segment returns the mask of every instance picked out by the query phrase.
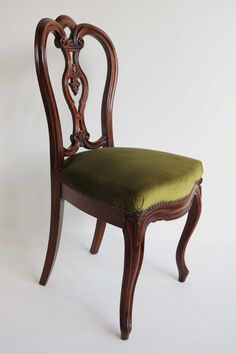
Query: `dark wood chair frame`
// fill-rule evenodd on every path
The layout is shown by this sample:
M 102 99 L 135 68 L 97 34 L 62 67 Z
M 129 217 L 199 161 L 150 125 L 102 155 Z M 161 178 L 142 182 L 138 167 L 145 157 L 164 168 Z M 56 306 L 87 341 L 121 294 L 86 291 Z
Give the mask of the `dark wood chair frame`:
M 100 29 L 90 24 L 76 24 L 69 16 L 60 16 L 55 20 L 46 18 L 40 21 L 36 29 L 35 42 L 35 58 L 37 75 L 48 123 L 50 142 L 51 188 L 51 217 L 48 247 L 44 266 L 40 281 L 41 286 L 46 284 L 52 270 L 56 257 L 60 239 L 63 216 L 64 204 L 65 200 L 85 212 L 97 218 L 96 228 L 90 252 L 95 255 L 99 249 L 107 222 L 123 229 L 125 251 L 124 256 L 124 267 L 120 303 L 120 317 L 121 339 L 128 339 L 132 326 L 132 310 L 135 286 L 138 278 L 142 263 L 144 251 L 145 232 L 149 223 L 161 220 L 171 220 L 176 219 L 188 213 L 187 220 L 176 251 L 176 258 L 180 282 L 184 282 L 189 272 L 185 263 L 185 252 L 187 244 L 198 221 L 201 210 L 201 193 L 200 180 L 195 184 L 190 194 L 181 200 L 163 203 L 155 205 L 143 212 L 128 213 L 90 199 L 61 183 L 60 175 L 65 157 L 74 155 L 81 146 L 90 149 L 113 147 L 112 114 L 112 109 L 118 69 L 115 49 L 109 37 Z M 107 60 L 107 73 L 102 102 L 101 113 L 102 136 L 96 142 L 90 142 L 84 119 L 84 113 L 88 92 L 88 81 L 79 63 L 79 54 L 84 45 L 84 38 L 87 34 L 98 40 L 104 49 Z M 56 102 L 50 80 L 47 63 L 46 50 L 47 37 L 51 33 L 55 36 L 55 46 L 62 51 L 65 59 L 65 67 L 62 79 L 62 87 L 64 95 L 72 116 L 73 126 L 73 131 L 70 139 L 72 144 L 67 148 L 63 148 L 63 143 L 60 120 Z M 79 104 L 77 109 L 73 98 L 78 92 L 80 84 L 82 88 Z M 66 27 L 71 31 L 68 37 L 65 31 Z

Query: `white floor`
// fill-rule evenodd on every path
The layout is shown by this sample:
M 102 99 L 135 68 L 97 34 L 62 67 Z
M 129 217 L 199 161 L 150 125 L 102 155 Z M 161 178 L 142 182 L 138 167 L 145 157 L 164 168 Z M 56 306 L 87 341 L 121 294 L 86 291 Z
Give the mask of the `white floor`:
M 236 296 L 235 275 L 235 247 L 230 244 L 208 243 L 202 233 L 204 229 L 200 226 L 196 231 L 189 245 L 187 256 L 187 263 L 191 273 L 184 284 L 178 282 L 175 261 L 175 250 L 182 224 L 179 222 L 152 224 L 147 232 L 144 262 L 136 290 L 133 317 L 133 329 L 129 341 L 120 341 L 119 336 L 119 299 L 123 262 L 123 238 L 120 230 L 114 227 L 108 227 L 99 254 L 95 256 L 90 255 L 88 251 L 93 235 L 82 232 L 69 233 L 63 232 L 61 245 L 56 264 L 48 285 L 44 287 L 37 284 L 43 263 L 46 249 L 47 235 L 5 235 L 1 236 L 0 253 L 0 277 L 1 281 L 0 302 L 0 354 L 33 354 L 98 353 L 121 354 L 125 353 L 194 354 L 236 354 Z

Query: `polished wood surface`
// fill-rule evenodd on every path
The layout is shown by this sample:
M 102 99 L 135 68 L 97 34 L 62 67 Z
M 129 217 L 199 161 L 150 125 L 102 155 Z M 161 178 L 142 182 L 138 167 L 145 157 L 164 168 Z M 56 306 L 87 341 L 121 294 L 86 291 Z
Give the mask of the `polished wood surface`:
M 40 21 L 36 29 L 35 42 L 35 61 L 38 80 L 47 118 L 49 132 L 50 146 L 51 192 L 51 217 L 48 247 L 44 266 L 40 281 L 40 285 L 45 285 L 53 268 L 59 245 L 65 200 L 85 212 L 97 218 L 96 228 L 90 252 L 95 255 L 99 250 L 107 222 L 123 229 L 124 243 L 124 267 L 120 303 L 120 317 L 121 339 L 128 339 L 132 326 L 132 311 L 135 287 L 142 264 L 146 229 L 151 222 L 176 219 L 188 213 L 187 220 L 177 248 L 176 258 L 179 275 L 179 281 L 183 282 L 188 274 L 188 270 L 185 263 L 185 252 L 187 244 L 198 221 L 201 210 L 201 199 L 200 180 L 196 183 L 192 191 L 186 198 L 173 202 L 160 203 L 142 212 L 129 213 L 91 199 L 72 189 L 60 182 L 60 172 L 63 167 L 64 159 L 76 153 L 81 146 L 90 149 L 104 148 L 113 146 L 112 115 L 112 109 L 118 69 L 117 58 L 114 46 L 108 36 L 101 29 L 89 24 L 76 24 L 69 16 L 60 16 L 55 20 L 46 18 Z M 85 124 L 85 108 L 88 95 L 88 80 L 79 63 L 79 55 L 85 44 L 85 36 L 91 36 L 98 40 L 104 49 L 107 61 L 107 73 L 101 108 L 101 116 L 102 136 L 96 141 L 90 141 L 90 136 Z M 72 117 L 73 127 L 70 138 L 71 142 L 70 146 L 64 148 L 62 137 L 60 119 L 49 75 L 47 62 L 46 47 L 47 40 L 50 33 L 54 34 L 56 47 L 62 52 L 65 60 L 65 67 L 62 77 L 62 89 Z M 76 107 L 75 98 L 79 91 L 81 94 L 78 107 Z M 71 32 L 68 37 L 65 31 L 66 27 Z
M 100 247 L 103 237 L 105 230 L 106 224 L 107 223 L 99 219 L 97 219 L 96 227 L 94 236 L 93 241 L 91 246 L 90 251 L 91 254 L 95 254 L 99 252 L 98 251 Z

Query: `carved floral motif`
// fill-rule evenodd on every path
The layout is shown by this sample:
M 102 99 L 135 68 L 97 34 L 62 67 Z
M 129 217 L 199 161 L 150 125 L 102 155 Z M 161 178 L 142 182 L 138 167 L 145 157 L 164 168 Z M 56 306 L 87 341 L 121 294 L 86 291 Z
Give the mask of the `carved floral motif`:
M 72 76 L 70 78 L 69 85 L 74 95 L 77 95 L 79 90 L 80 84 L 79 80 L 78 79 L 79 75 L 77 66 L 74 64 L 72 64 Z

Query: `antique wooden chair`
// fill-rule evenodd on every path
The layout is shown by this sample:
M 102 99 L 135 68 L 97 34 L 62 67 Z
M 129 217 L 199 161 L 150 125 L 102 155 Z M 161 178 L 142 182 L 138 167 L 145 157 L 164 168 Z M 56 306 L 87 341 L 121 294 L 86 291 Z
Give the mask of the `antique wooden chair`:
M 120 304 L 120 317 L 121 339 L 128 339 L 132 325 L 132 309 L 135 286 L 141 268 L 144 250 L 144 242 L 146 229 L 149 224 L 158 220 L 170 220 L 178 218 L 188 212 L 187 220 L 177 248 L 176 257 L 179 274 L 179 281 L 184 282 L 188 274 L 184 258 L 186 246 L 199 218 L 201 210 L 201 197 L 202 165 L 200 161 L 185 157 L 158 151 L 143 149 L 113 147 L 112 116 L 112 108 L 117 76 L 117 59 L 114 47 L 108 36 L 101 29 L 89 24 L 76 24 L 69 16 L 61 16 L 54 20 L 46 18 L 41 20 L 37 26 L 35 40 L 35 59 L 38 80 L 47 118 L 50 140 L 51 182 L 51 219 L 49 240 L 46 258 L 40 281 L 40 285 L 45 285 L 51 272 L 56 256 L 59 244 L 63 215 L 64 200 L 98 219 L 90 252 L 94 254 L 98 252 L 107 222 L 122 228 L 124 237 L 124 268 Z M 95 142 L 89 141 L 90 137 L 85 125 L 84 114 L 88 91 L 88 84 L 86 76 L 79 64 L 79 55 L 84 45 L 84 38 L 88 35 L 98 40 L 104 49 L 107 60 L 107 74 L 102 102 L 101 114 L 102 136 Z M 62 51 L 65 61 L 65 68 L 62 77 L 62 89 L 73 119 L 73 131 L 70 137 L 71 143 L 68 148 L 63 147 L 61 127 L 58 111 L 48 72 L 46 49 L 47 38 L 51 32 L 55 37 L 55 45 Z M 74 97 L 81 90 L 78 108 L 75 104 Z M 80 146 L 93 151 L 84 151 L 76 153 Z M 66 26 L 69 30 L 69 37 L 65 31 Z

